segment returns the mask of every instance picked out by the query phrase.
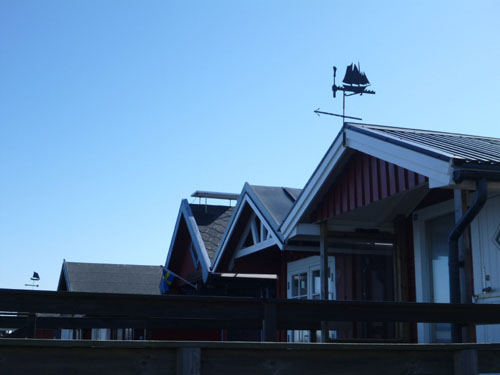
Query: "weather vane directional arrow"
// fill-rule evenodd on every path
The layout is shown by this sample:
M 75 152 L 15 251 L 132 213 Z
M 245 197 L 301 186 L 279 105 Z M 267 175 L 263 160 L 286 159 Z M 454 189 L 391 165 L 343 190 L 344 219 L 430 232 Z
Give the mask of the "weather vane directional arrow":
M 355 117 L 343 115 L 331 113 L 329 112 L 320 111 L 320 107 L 313 112 L 316 113 L 319 117 L 321 113 L 322 114 L 334 116 L 344 118 L 352 119 L 361 121 L 363 119 L 361 118 Z

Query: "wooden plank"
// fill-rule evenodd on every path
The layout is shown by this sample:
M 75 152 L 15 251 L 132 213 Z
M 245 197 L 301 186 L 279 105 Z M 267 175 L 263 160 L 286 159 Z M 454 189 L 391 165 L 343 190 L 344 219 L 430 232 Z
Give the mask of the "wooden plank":
M 263 330 L 263 335 L 264 341 L 269 342 L 273 342 L 277 341 L 277 311 L 275 303 L 266 303 L 264 306 L 264 316 L 262 328 Z
M 465 350 L 460 350 L 454 353 L 454 375 L 479 375 L 478 368 L 478 361 L 477 350 L 469 349 Z
M 362 158 L 363 168 L 363 182 L 364 200 L 364 204 L 367 205 L 373 202 L 373 200 L 371 192 L 370 180 L 371 176 L 370 169 L 370 164 L 369 157 L 365 154 L 363 154 L 363 160 Z
M 0 367 L 3 373 L 11 375 L 31 373 L 56 374 L 67 373 L 81 374 L 92 373 L 104 373 L 112 375 L 145 374 L 249 374 L 346 374 L 456 374 L 475 373 L 456 370 L 456 366 L 466 366 L 474 372 L 474 352 L 477 351 L 476 362 L 480 371 L 486 373 L 498 372 L 500 368 L 500 344 L 404 344 L 314 344 L 280 343 L 204 342 L 112 341 L 36 340 L 0 339 Z
M 371 184 L 370 188 L 372 192 L 373 201 L 376 201 L 380 200 L 379 181 L 378 165 L 377 160 L 376 158 L 371 158 Z
M 363 176 L 362 163 L 362 159 L 360 154 L 356 155 L 355 169 L 356 177 L 355 175 L 356 189 L 356 208 L 362 207 L 364 205 L 363 198 Z
M 407 182 L 406 178 L 405 169 L 401 167 L 398 166 L 397 169 L 398 190 L 398 192 L 401 192 L 407 190 Z
M 185 319 L 181 318 L 139 318 L 107 317 L 93 318 L 85 317 L 81 318 L 61 317 L 38 317 L 36 321 L 36 327 L 40 329 L 63 329 L 86 328 L 159 328 L 182 329 L 206 329 L 239 328 L 243 327 L 251 329 L 260 329 L 262 325 L 262 319 L 250 319 L 246 318 L 238 319 L 205 319 L 189 318 Z M 28 324 L 28 319 L 15 317 L 0 317 L 0 327 L 7 328 L 25 328 Z
M 198 347 L 186 348 L 182 347 L 182 348 L 177 349 L 176 358 L 177 365 L 176 366 L 176 375 L 201 375 L 201 349 Z
M 223 350 L 207 349 L 203 351 L 203 357 L 202 374 L 207 375 L 234 374 L 245 375 L 261 374 L 266 375 L 285 374 L 289 375 L 320 374 L 324 375 L 331 374 L 342 375 L 365 374 L 382 374 L 386 375 L 407 374 L 418 374 L 451 375 L 453 370 L 452 360 L 454 352 L 440 352 L 422 351 L 390 353 L 383 351 L 358 351 L 354 349 L 350 351 L 310 350 L 294 351 L 282 351 L 275 350 L 269 353 L 265 351 L 253 350 Z M 326 344 L 310 344 L 309 345 L 323 346 Z
M 383 199 L 389 196 L 388 176 L 387 171 L 387 163 L 383 160 L 379 160 L 380 180 L 380 189 L 381 199 Z
M 88 345 L 84 347 L 49 347 L 45 346 L 35 347 L 2 347 L 0 353 L 0 373 L 14 375 L 37 374 L 51 375 L 68 374 L 99 374 L 114 375 L 159 374 L 172 375 L 176 374 L 175 363 L 175 349 L 155 350 L 143 348 L 136 348 L 132 349 L 111 347 L 107 348 L 93 348 Z
M 351 167 L 348 172 L 347 178 L 348 194 L 349 199 L 348 203 L 349 211 L 354 210 L 356 207 L 356 184 L 357 182 L 355 176 L 355 170 Z
M 392 163 L 388 163 L 388 172 L 389 190 L 389 194 L 392 195 L 396 194 L 397 191 L 396 186 L 396 166 Z
M 253 327 L 256 320 L 263 320 L 264 305 L 271 303 L 276 304 L 279 329 L 295 327 L 300 323 L 314 326 L 321 321 L 351 321 L 384 322 L 398 321 L 405 322 L 433 322 L 491 324 L 500 324 L 500 305 L 492 304 L 443 304 L 399 302 L 351 301 L 298 300 L 289 300 L 225 297 L 183 296 L 155 296 L 54 292 L 0 289 L 0 311 L 39 311 L 44 313 L 89 314 L 95 319 L 107 318 L 142 319 L 149 317 L 156 319 L 193 319 L 207 322 L 210 327 L 210 320 L 243 322 L 248 319 Z M 42 322 L 44 317 L 39 317 L 36 322 Z

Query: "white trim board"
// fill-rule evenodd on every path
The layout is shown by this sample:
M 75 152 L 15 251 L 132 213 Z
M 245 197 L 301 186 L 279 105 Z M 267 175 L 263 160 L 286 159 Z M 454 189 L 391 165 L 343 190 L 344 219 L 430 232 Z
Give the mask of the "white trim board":
M 166 269 L 170 267 L 170 261 L 175 244 L 179 228 L 181 218 L 184 218 L 187 228 L 198 257 L 198 259 L 201 265 L 203 281 L 207 281 L 211 263 L 200 232 L 190 206 L 187 200 L 183 198 L 179 211 L 169 250 L 165 264 Z
M 313 174 L 285 219 L 281 225 L 280 230 L 286 242 L 290 236 L 291 232 L 300 219 L 302 217 L 319 190 L 326 180 L 332 170 L 344 153 L 346 149 L 343 144 L 343 138 L 340 133 Z
M 383 160 L 394 164 L 425 176 L 429 178 L 429 187 L 432 188 L 451 185 L 450 163 L 401 146 L 396 145 L 365 134 L 360 133 L 350 129 L 345 130 L 347 147 L 357 150 Z
M 235 228 L 246 205 L 250 207 L 256 217 L 258 217 L 262 225 L 271 236 L 265 240 L 245 249 L 236 249 L 232 259 L 241 257 L 274 245 L 276 245 L 281 249 L 283 249 L 283 245 L 275 231 L 268 222 L 265 216 L 250 196 L 248 190 L 252 188 L 246 183 L 242 192 L 241 199 L 239 200 L 229 224 L 216 252 L 212 268 L 212 272 L 215 272 L 226 249 L 229 240 L 233 234 Z M 245 238 L 248 232 L 243 234 Z M 265 247 L 259 245 L 265 243 Z
M 336 166 L 346 149 L 356 150 L 386 161 L 428 177 L 430 188 L 449 186 L 453 184 L 451 163 L 423 153 L 379 139 L 378 137 L 358 132 L 352 129 L 344 127 L 341 131 L 313 174 L 296 202 L 285 219 L 280 229 L 285 242 L 292 236 L 296 226 L 329 176 Z

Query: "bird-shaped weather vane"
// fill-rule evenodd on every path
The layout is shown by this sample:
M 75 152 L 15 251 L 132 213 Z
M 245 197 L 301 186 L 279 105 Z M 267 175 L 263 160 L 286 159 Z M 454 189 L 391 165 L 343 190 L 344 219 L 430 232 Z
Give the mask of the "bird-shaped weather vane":
M 365 73 L 361 72 L 359 62 L 357 66 L 353 63 L 347 66 L 345 75 L 342 81 L 342 86 L 336 86 L 336 78 L 337 68 L 333 66 L 333 84 L 332 88 L 333 94 L 333 98 L 336 98 L 337 91 L 343 91 L 343 115 L 320 111 L 319 108 L 314 111 L 317 115 L 324 114 L 341 117 L 344 123 L 346 118 L 350 119 L 363 120 L 360 118 L 345 115 L 345 99 L 347 96 L 369 94 L 375 94 L 375 91 L 369 90 L 367 88 L 371 85 Z

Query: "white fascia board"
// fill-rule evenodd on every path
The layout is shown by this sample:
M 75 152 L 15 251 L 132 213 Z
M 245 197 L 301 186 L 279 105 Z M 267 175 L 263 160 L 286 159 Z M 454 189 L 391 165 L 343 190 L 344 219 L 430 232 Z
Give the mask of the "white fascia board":
M 206 282 L 208 278 L 208 274 L 210 267 L 210 260 L 200 233 L 195 219 L 190 206 L 187 200 L 182 200 L 182 211 L 193 243 L 196 251 L 201 262 L 202 267 L 202 271 L 203 281 Z
M 245 196 L 245 202 L 249 204 L 249 205 L 262 223 L 263 223 L 266 228 L 268 232 L 274 234 L 273 238 L 275 238 L 276 245 L 281 249 L 283 248 L 283 245 L 279 238 L 278 234 L 276 232 L 268 222 L 267 220 L 261 211 L 253 201 L 249 195 Z
M 351 148 L 397 165 L 411 171 L 416 172 L 429 178 L 429 188 L 447 186 L 451 184 L 451 163 L 407 148 L 390 143 L 377 138 L 348 129 L 345 130 L 346 138 L 346 146 Z
M 174 246 L 178 231 L 180 223 L 180 221 L 183 215 L 182 211 L 182 207 L 184 200 L 181 202 L 181 206 L 179 210 L 171 240 L 167 257 L 165 264 L 165 268 L 168 268 L 172 254 Z
M 320 235 L 320 225 L 318 224 L 317 224 L 300 223 L 293 227 L 293 228 L 291 232 L 290 231 L 289 239 L 291 239 L 298 236 L 313 236 L 315 237 Z
M 285 242 L 289 239 L 292 231 L 309 206 L 312 201 L 334 167 L 346 149 L 343 144 L 343 138 L 340 133 L 314 173 L 289 213 L 281 226 L 281 232 Z
M 241 215 L 244 201 L 245 192 L 249 183 L 245 183 L 241 193 L 240 192 L 240 197 L 237 202 L 232 214 L 228 225 L 219 244 L 213 259 L 213 263 L 211 269 L 213 273 L 217 268 L 222 255 L 225 249 L 228 240 L 231 236 L 234 229 L 236 223 Z
M 237 251 L 235 255 L 235 259 L 254 253 L 272 246 L 276 244 L 276 241 L 272 238 L 267 240 L 266 240 L 245 248 L 242 248 Z
M 226 248 L 228 241 L 231 237 L 245 205 L 248 204 L 263 224 L 269 233 L 275 233 L 272 227 L 268 224 L 266 220 L 256 205 L 252 200 L 249 195 L 246 189 L 248 184 L 246 184 L 242 192 L 242 198 L 239 202 L 224 236 L 221 242 L 214 258 L 214 263 L 212 268 L 212 272 L 216 271 L 223 254 Z M 283 245 L 281 241 L 277 240 L 277 235 L 272 237 L 272 239 L 279 248 L 282 249 Z

